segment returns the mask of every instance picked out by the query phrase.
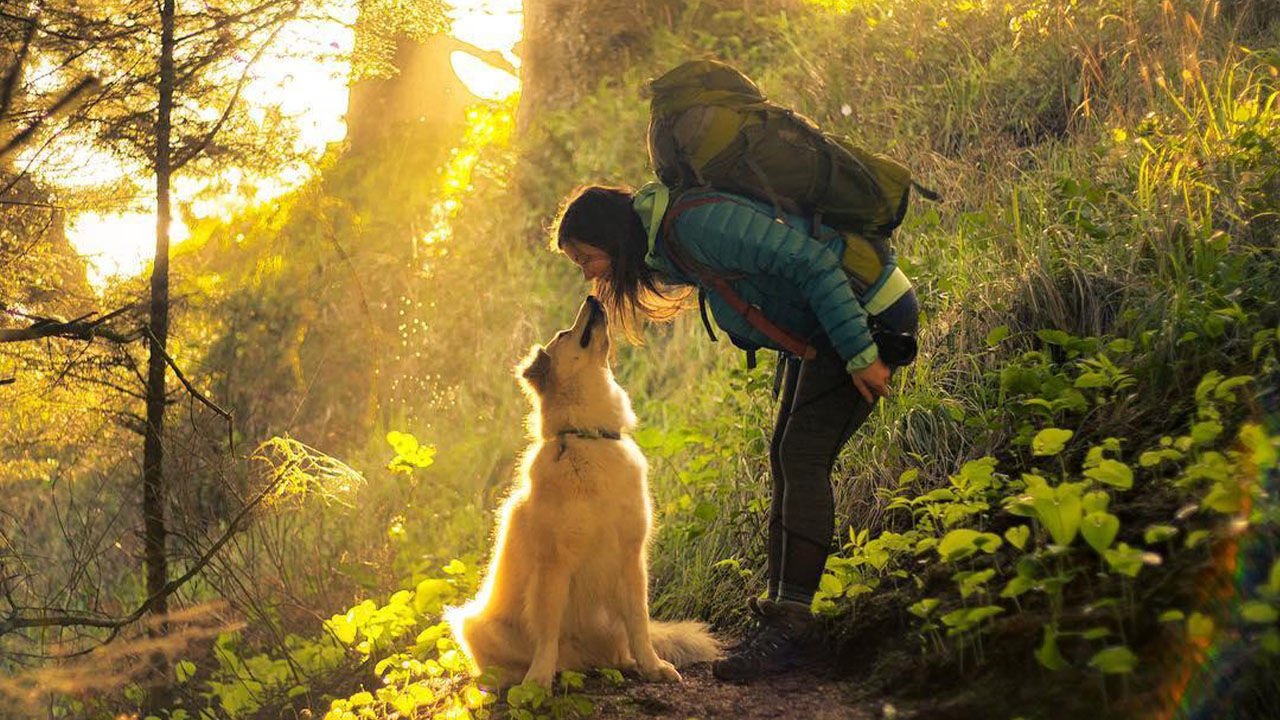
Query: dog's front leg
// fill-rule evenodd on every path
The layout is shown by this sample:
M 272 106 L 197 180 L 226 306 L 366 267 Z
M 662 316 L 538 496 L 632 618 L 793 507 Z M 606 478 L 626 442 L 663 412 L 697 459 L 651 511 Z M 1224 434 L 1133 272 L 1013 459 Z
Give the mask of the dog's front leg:
M 534 649 L 531 665 L 524 678 L 524 682 L 533 682 L 545 687 L 550 688 L 556 668 L 561 629 L 569 588 L 570 567 L 565 557 L 558 556 L 545 559 L 535 567 L 529 603 L 529 627 Z
M 623 614 L 632 654 L 636 661 L 642 677 L 648 680 L 682 682 L 682 677 L 671 663 L 658 657 L 653 648 L 649 630 L 650 622 L 647 604 L 647 575 L 645 554 L 641 551 L 634 560 L 624 567 L 625 596 Z

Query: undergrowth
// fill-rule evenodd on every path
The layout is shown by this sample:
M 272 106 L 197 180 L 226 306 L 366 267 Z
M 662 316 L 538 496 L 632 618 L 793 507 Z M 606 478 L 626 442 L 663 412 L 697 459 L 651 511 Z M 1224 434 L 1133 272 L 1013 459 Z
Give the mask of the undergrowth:
M 1274 391 L 1280 338 L 1280 267 L 1275 240 L 1280 208 L 1277 27 L 1252 13 L 1252 3 L 976 1 L 857 0 L 750 12 L 745 3 L 691 3 L 670 27 L 657 28 L 651 54 L 561 112 L 548 113 L 517 146 L 510 137 L 510 104 L 476 111 L 476 134 L 444 166 L 436 204 L 412 222 L 415 252 L 397 301 L 393 404 L 378 438 L 346 458 L 356 467 L 394 467 L 364 491 L 366 525 L 350 553 L 381 559 L 320 630 L 296 628 L 270 652 L 241 634 L 220 636 L 206 655 L 177 665 L 187 700 L 171 717 L 270 717 L 303 706 L 331 717 L 576 717 L 591 713 L 581 674 L 563 673 L 554 692 L 520 686 L 498 693 L 472 677 L 440 618 L 441 608 L 473 592 L 486 547 L 488 516 L 511 479 L 527 409 L 510 371 L 530 345 L 549 336 L 585 292 L 570 263 L 545 251 L 545 225 L 563 194 L 581 181 L 646 181 L 643 139 L 648 107 L 635 96 L 642 81 L 691 56 L 714 56 L 737 63 L 772 97 L 905 162 L 946 201 L 916 205 L 895 239 L 899 260 L 916 285 L 923 315 L 922 356 L 895 379 L 894 392 L 838 458 L 835 483 L 839 529 L 814 608 L 829 624 L 849 666 L 867 669 L 882 689 L 945 697 L 982 678 L 963 702 L 1026 717 L 1053 717 L 1055 701 L 1121 716 L 1180 712 L 1177 702 L 1211 691 L 1212 655 L 1223 646 L 1242 648 L 1260 705 L 1234 717 L 1275 717 L 1280 567 L 1274 564 L 1276 426 L 1267 424 L 1256 399 Z M 688 312 L 670 326 L 649 329 L 646 346 L 620 348 L 614 365 L 642 420 L 636 439 L 649 457 L 658 523 L 652 556 L 653 608 L 661 617 L 705 617 L 726 634 L 743 626 L 746 596 L 762 592 L 773 368 L 744 369 L 740 356 L 708 342 Z M 1265 546 L 1237 588 L 1224 578 L 1237 549 Z M 890 666 L 888 658 L 906 647 L 915 665 Z M 600 683 L 624 682 L 615 670 L 601 669 Z M 923 683 L 910 666 L 940 669 Z M 1026 690 L 1004 692 L 1010 677 Z

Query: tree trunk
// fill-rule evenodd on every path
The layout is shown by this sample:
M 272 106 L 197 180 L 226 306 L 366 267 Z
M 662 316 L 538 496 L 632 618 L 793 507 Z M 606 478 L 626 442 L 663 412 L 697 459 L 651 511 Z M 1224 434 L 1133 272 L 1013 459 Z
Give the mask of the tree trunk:
M 517 120 L 517 128 L 523 132 L 542 109 L 568 108 L 576 98 L 594 89 L 603 78 L 619 75 L 648 51 L 653 29 L 673 24 L 685 2 L 673 0 L 523 0 L 524 34 L 520 44 L 521 68 L 521 97 Z
M 478 101 L 452 70 L 450 55 L 460 47 L 454 38 L 441 34 L 420 42 L 404 36 L 397 40 L 393 62 L 399 72 L 390 77 L 366 78 L 355 82 L 349 90 L 348 129 L 347 137 L 352 154 L 364 155 L 389 151 L 385 144 L 390 140 L 415 146 L 424 143 L 439 143 L 443 128 L 460 128 L 465 121 L 465 109 Z
M 175 80 L 174 55 L 175 0 L 164 0 L 161 9 L 161 39 L 157 115 L 155 129 L 155 156 L 157 215 L 156 248 L 151 278 L 150 327 L 151 332 L 146 393 L 147 422 L 144 443 L 143 479 L 144 562 L 146 572 L 146 591 L 149 598 L 155 598 L 151 610 L 157 619 L 167 615 L 167 599 L 164 595 L 168 577 L 167 569 L 165 512 L 166 496 L 163 467 L 164 450 L 163 437 L 166 390 L 165 346 L 167 341 L 169 318 L 169 269 L 171 126 Z M 163 652 L 156 652 L 152 658 L 152 675 L 147 700 L 148 714 L 157 715 L 171 705 L 168 660 Z M 163 622 L 152 626 L 152 633 L 164 634 Z

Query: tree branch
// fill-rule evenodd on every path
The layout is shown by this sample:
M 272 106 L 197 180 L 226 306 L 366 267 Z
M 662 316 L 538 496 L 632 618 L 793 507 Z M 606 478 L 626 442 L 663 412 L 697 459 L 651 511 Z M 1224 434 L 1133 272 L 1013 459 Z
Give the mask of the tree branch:
M 167 365 L 172 369 L 176 376 L 190 394 L 207 407 L 225 419 L 228 425 L 228 446 L 234 452 L 234 421 L 231 413 L 223 409 L 205 396 L 192 385 L 183 374 L 174 361 L 154 335 L 149 327 L 143 326 L 142 331 L 145 336 L 149 338 L 161 354 Z
M 61 321 L 56 319 L 30 315 L 23 316 L 35 321 L 31 325 L 25 328 L 8 329 L 0 328 L 0 343 L 19 342 L 34 340 L 49 337 L 58 337 L 91 341 L 98 337 L 122 344 L 126 344 L 136 339 L 137 335 L 124 335 L 101 326 L 133 307 L 125 306 L 97 319 L 90 319 L 97 313 L 90 313 L 69 321 Z
M 239 101 L 240 95 L 251 71 L 266 50 L 273 42 L 285 24 L 280 22 L 274 29 L 266 41 L 261 44 L 250 61 L 245 66 L 232 95 L 218 120 L 198 144 L 174 158 L 172 162 L 172 171 L 176 172 L 192 160 L 199 156 L 207 147 L 226 122 L 235 106 Z

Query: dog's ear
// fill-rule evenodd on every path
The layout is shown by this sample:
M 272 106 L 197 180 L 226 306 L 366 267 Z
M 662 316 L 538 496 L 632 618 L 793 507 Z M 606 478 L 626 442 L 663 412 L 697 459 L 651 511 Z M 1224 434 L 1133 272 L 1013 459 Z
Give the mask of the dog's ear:
M 551 356 L 540 346 L 536 346 L 521 368 L 521 376 L 531 388 L 540 394 L 544 392 L 550 381 L 551 367 Z

